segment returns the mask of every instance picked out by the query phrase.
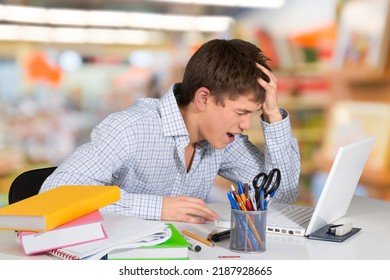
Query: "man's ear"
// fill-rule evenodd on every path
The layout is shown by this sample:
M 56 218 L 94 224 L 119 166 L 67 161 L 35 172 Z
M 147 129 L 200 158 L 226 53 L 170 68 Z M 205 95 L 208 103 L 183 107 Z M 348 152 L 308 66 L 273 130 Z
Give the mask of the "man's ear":
M 195 92 L 194 101 L 195 104 L 198 109 L 198 110 L 203 111 L 206 109 L 206 106 L 208 102 L 210 102 L 211 93 L 210 90 L 205 87 L 201 87 Z

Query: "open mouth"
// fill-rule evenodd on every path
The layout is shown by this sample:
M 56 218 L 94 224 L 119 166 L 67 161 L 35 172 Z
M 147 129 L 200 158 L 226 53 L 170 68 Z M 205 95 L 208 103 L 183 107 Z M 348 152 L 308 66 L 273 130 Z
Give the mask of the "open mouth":
M 232 142 L 234 141 L 234 134 L 233 134 L 229 132 L 227 132 L 227 135 L 231 143 Z

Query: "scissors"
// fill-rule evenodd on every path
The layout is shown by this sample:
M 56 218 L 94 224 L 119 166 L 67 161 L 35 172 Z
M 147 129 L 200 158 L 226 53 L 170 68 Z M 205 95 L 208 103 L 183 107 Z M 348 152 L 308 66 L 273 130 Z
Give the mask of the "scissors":
M 255 190 L 255 198 L 258 206 L 263 206 L 259 208 L 264 208 L 264 204 L 265 199 L 269 196 L 273 196 L 274 192 L 279 188 L 281 179 L 281 173 L 279 169 L 275 168 L 270 171 L 268 175 L 266 173 L 262 172 L 255 176 L 252 183 Z M 259 183 L 260 178 L 261 179 L 262 179 L 261 183 Z

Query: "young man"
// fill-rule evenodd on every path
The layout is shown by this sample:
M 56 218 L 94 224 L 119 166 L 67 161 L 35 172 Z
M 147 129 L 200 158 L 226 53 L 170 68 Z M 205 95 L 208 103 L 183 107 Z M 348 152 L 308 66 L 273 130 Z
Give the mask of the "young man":
M 276 167 L 281 170 L 282 180 L 275 197 L 277 201 L 293 203 L 296 198 L 300 166 L 299 148 L 296 140 L 292 135 L 288 113 L 278 106 L 276 90 L 277 81 L 267 64 L 267 59 L 259 49 L 251 43 L 236 39 L 232 40 L 217 40 L 206 42 L 192 57 L 186 67 L 182 83 L 173 85 L 160 99 L 141 99 L 124 111 L 110 115 L 95 128 L 91 135 L 91 142 L 80 147 L 56 169 L 41 188 L 42 192 L 61 185 L 118 185 L 121 189 L 121 200 L 105 209 L 148 219 L 179 221 L 194 223 L 202 223 L 217 219 L 219 215 L 206 206 L 204 200 L 208 195 L 217 174 L 231 181 L 252 182 L 253 178 L 261 171 L 267 172 Z M 265 140 L 264 153 L 254 146 L 242 132 L 250 128 L 251 113 L 262 110 L 261 123 Z

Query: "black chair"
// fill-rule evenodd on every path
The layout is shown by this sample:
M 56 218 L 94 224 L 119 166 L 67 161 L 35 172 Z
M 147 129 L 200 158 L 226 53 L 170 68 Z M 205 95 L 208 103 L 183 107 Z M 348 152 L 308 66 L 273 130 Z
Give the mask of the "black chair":
M 39 191 L 43 183 L 49 175 L 50 176 L 57 167 L 46 167 L 48 168 L 43 168 L 31 170 L 24 172 L 16 177 L 12 183 L 9 190 L 8 199 L 9 204 L 11 204 L 29 197 L 38 194 Z

